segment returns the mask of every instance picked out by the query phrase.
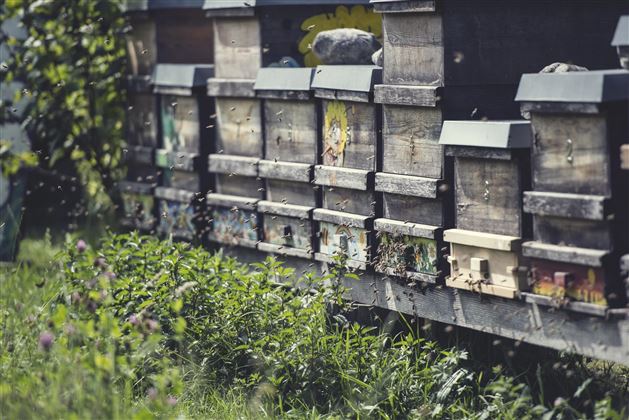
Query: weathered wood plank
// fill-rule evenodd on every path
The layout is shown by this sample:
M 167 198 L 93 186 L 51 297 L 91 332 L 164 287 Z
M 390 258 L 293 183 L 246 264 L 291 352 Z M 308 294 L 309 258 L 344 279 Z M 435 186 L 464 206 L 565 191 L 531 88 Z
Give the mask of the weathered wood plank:
M 444 232 L 444 240 L 447 242 L 452 242 L 464 245 L 493 249 L 501 251 L 514 252 L 519 252 L 522 241 L 521 237 L 516 237 L 479 232 L 470 231 L 461 229 L 449 229 Z
M 315 165 L 314 182 L 317 185 L 321 185 L 365 191 L 373 184 L 371 181 L 373 173 L 367 170 L 329 166 L 325 165 Z
M 430 12 L 434 12 L 437 10 L 435 0 L 409 0 L 411 1 L 372 0 L 371 3 L 374 7 L 374 11 L 382 13 L 407 13 Z
M 259 100 L 253 99 L 245 99 L 215 98 L 216 110 L 216 152 L 225 154 L 256 157 L 261 157 L 263 153 L 263 142 L 261 112 L 261 105 Z
M 611 194 L 610 181 L 610 165 L 608 154 L 607 124 L 605 115 L 582 115 L 576 116 L 532 113 L 531 118 L 535 139 L 532 151 L 533 185 L 535 190 L 569 193 L 602 195 L 607 196 Z
M 192 153 L 198 153 L 200 149 L 200 120 L 198 100 L 196 97 L 190 97 L 169 95 L 165 95 L 161 97 L 160 105 L 162 134 L 162 148 L 168 151 L 182 151 Z
M 547 216 L 553 216 L 591 220 L 605 220 L 609 213 L 609 201 L 607 197 L 602 196 L 578 194 L 560 193 L 537 191 L 524 191 L 523 207 L 524 211 L 530 213 Z
M 532 293 L 527 293 L 525 292 L 521 294 L 526 302 L 558 309 L 577 312 L 602 317 L 606 316 L 609 310 L 606 306 L 599 305 L 576 301 L 566 300 L 560 300 L 549 296 L 545 296 Z
M 257 203 L 260 199 L 254 198 L 242 197 L 222 194 L 214 193 L 210 193 L 206 195 L 206 202 L 208 206 L 215 206 L 231 208 L 235 207 L 236 208 L 244 210 L 255 210 Z
M 258 70 L 262 65 L 262 45 L 260 37 L 260 27 L 258 17 L 243 17 L 241 18 L 226 18 L 214 19 L 213 25 L 214 33 L 214 55 L 216 78 L 255 79 Z
M 132 93 L 128 95 L 127 133 L 126 138 L 128 144 L 150 147 L 154 148 L 158 146 L 157 131 L 158 126 L 157 113 L 157 101 L 155 96 L 151 94 Z
M 173 169 L 165 168 L 162 171 L 162 178 L 161 183 L 163 186 L 195 192 L 199 192 L 201 188 L 201 177 L 198 172 L 191 172 L 175 169 L 173 165 Z
M 437 87 L 431 86 L 394 85 L 393 85 L 376 85 L 374 88 L 374 102 L 382 104 L 408 106 L 430 107 L 431 108 L 437 107 L 440 100 L 440 96 Z
M 173 201 L 183 202 L 188 203 L 194 199 L 195 195 L 193 192 L 178 189 L 174 188 L 160 187 L 155 188 L 155 197 L 163 199 Z
M 430 284 L 435 284 L 439 282 L 441 278 L 441 275 L 433 275 L 419 272 L 407 271 L 400 273 L 396 268 L 390 267 L 386 267 L 382 269 L 375 268 L 376 272 L 380 273 L 403 280 L 409 283 L 415 283 L 420 282 Z
M 157 149 L 155 152 L 155 166 L 162 168 L 171 168 L 174 170 L 193 172 L 199 168 L 199 155 L 196 153 L 191 153 L 172 151 L 161 149 Z
M 441 178 L 443 174 L 443 147 L 439 145 L 439 136 L 441 131 L 442 115 L 440 108 L 424 108 L 384 105 L 383 110 L 383 172 L 407 175 L 413 175 L 431 178 Z
M 438 198 L 440 195 L 440 187 L 444 184 L 443 180 L 423 177 L 392 174 L 379 172 L 375 174 L 375 191 L 386 192 L 394 194 L 426 198 Z
M 330 265 L 335 265 L 337 262 L 332 254 L 330 255 L 319 252 L 314 253 L 314 260 Z M 359 261 L 352 259 L 348 259 L 343 263 L 349 268 L 355 270 L 359 270 L 363 271 L 367 270 L 368 264 L 365 262 Z
M 605 250 L 610 250 L 614 249 L 613 228 L 613 224 L 607 221 L 588 220 L 547 216 L 533 216 L 533 223 L 534 239 L 540 242 L 558 245 L 562 245 Z
M 465 158 L 489 159 L 494 160 L 513 160 L 516 154 L 513 150 L 509 149 L 485 148 L 479 147 L 455 146 L 445 145 L 445 155 L 447 156 Z
M 316 208 L 313 212 L 313 219 L 317 221 L 329 222 L 338 225 L 343 225 L 348 227 L 352 227 L 364 229 L 368 229 L 373 219 L 368 216 L 364 216 L 331 210 Z
M 305 259 L 313 259 L 313 252 L 305 249 L 298 248 L 280 245 L 264 242 L 260 242 L 257 246 L 257 250 L 264 252 L 276 254 L 283 256 L 295 257 Z
M 397 194 L 383 193 L 383 217 L 391 219 L 436 226 L 445 226 L 445 211 L 443 199 L 434 199 L 408 196 Z
M 541 243 L 531 241 L 522 243 L 522 252 L 525 257 L 538 258 L 554 261 L 577 264 L 586 266 L 597 267 L 602 267 L 606 258 L 610 253 L 607 251 L 573 247 Z
M 520 165 L 518 161 L 511 161 L 464 158 L 455 158 L 455 182 L 456 226 L 460 229 L 521 237 L 523 233 L 522 201 L 521 197 L 522 191 L 528 186 L 523 184 Z
M 292 162 L 317 163 L 317 144 L 318 134 L 316 104 L 312 102 L 306 102 L 271 100 L 265 100 L 264 105 L 265 132 L 264 134 L 266 147 L 265 154 L 266 159 Z
M 126 46 L 128 67 L 128 71 L 133 75 L 149 75 L 152 73 L 157 57 L 156 30 L 154 21 L 147 19 L 132 19 L 131 23 L 132 29 L 126 36 Z
M 214 56 L 213 51 L 213 33 L 211 25 L 200 9 L 192 10 L 170 10 L 166 13 L 158 13 L 156 20 L 157 61 L 161 63 L 179 63 L 183 64 L 194 63 L 213 63 Z
M 263 242 L 287 248 L 300 249 L 306 254 L 313 252 L 312 243 L 312 222 L 307 218 L 298 218 L 279 215 L 265 214 L 263 217 Z
M 313 168 L 311 164 L 307 163 L 301 163 L 267 160 L 261 160 L 258 165 L 259 171 L 259 176 L 263 178 L 268 178 L 300 182 L 310 182 Z
M 258 178 L 254 177 L 243 176 L 228 174 L 214 174 L 215 182 L 215 189 L 217 193 L 247 197 L 257 197 L 261 198 L 264 196 L 263 191 L 264 191 L 263 184 Z
M 126 162 L 144 165 L 153 165 L 155 161 L 155 151 L 153 148 L 141 146 L 130 146 L 123 150 L 123 158 Z
M 384 67 L 383 80 L 384 84 L 405 85 L 443 86 L 444 76 L 444 56 L 442 18 L 440 14 L 432 13 L 424 14 L 387 14 L 383 15 L 384 39 Z
M 404 235 L 434 239 L 441 239 L 442 228 L 440 227 L 433 226 L 387 219 L 383 218 L 379 218 L 374 220 L 374 230 L 382 232 L 386 232 L 400 235 Z
M 377 119 L 377 105 L 349 102 L 322 100 L 323 117 L 322 126 L 323 134 L 322 161 L 324 165 L 359 169 L 370 170 L 376 170 Z
M 208 157 L 208 171 L 214 173 L 231 174 L 241 176 L 258 177 L 258 168 L 259 158 L 238 156 L 221 154 L 210 154 Z
M 284 216 L 296 218 L 308 218 L 314 208 L 309 206 L 296 205 L 273 202 L 265 200 L 258 201 L 257 207 L 259 212 L 264 213 L 274 214 Z
M 238 79 L 216 78 L 210 78 L 207 82 L 207 95 L 214 97 L 224 97 L 247 98 L 252 98 L 256 96 L 255 91 L 253 88 L 255 80 L 251 79 Z
M 375 193 L 370 190 L 362 191 L 353 189 L 323 186 L 323 196 L 322 207 L 326 209 L 334 210 L 367 216 L 376 216 L 376 204 Z
M 275 179 L 266 179 L 266 196 L 267 200 L 280 203 L 298 204 L 315 207 L 317 204 L 317 193 L 320 187 L 319 186 L 315 186 L 310 183 L 287 181 Z

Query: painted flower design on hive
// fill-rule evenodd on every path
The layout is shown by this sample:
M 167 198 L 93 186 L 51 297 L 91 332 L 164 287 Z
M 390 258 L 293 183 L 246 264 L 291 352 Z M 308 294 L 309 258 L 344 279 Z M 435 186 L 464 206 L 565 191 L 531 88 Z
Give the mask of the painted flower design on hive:
M 347 109 L 344 103 L 339 101 L 329 101 L 326 106 L 324 124 L 324 141 L 323 164 L 331 166 L 343 166 L 345 149 L 347 145 L 351 140 L 348 124 Z

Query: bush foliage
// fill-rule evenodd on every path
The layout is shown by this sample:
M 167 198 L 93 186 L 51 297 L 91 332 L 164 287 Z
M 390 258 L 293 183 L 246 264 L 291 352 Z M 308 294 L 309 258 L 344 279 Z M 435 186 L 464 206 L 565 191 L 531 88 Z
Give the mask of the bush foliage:
M 108 237 L 97 250 L 80 241 L 53 257 L 51 264 L 25 263 L 4 271 L 1 282 L 0 339 L 0 408 L 5 418 L 149 418 L 174 416 L 236 418 L 282 417 L 475 418 L 572 418 L 582 416 L 571 405 L 588 394 L 588 381 L 572 397 L 557 401 L 551 409 L 539 404 L 527 385 L 498 369 L 476 371 L 464 352 L 443 348 L 422 338 L 413 328 L 396 335 L 347 320 L 349 305 L 342 302 L 339 279 L 350 274 L 340 269 L 323 278 L 310 275 L 297 279 L 293 272 L 272 259 L 248 267 L 232 259 L 183 244 L 175 244 L 133 234 Z M 607 397 L 591 406 L 589 414 L 598 418 L 621 417 Z M 42 259 L 51 246 L 43 245 L 33 254 Z M 298 282 L 305 287 L 286 286 Z

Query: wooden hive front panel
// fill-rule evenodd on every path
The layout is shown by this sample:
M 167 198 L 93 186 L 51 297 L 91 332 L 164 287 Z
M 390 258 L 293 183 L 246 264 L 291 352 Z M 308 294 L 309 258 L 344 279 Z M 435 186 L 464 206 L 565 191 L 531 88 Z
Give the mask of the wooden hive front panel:
M 278 179 L 266 179 L 266 196 L 268 200 L 275 202 L 283 202 L 293 204 L 316 207 L 316 191 L 314 186 L 309 183 L 282 180 Z
M 205 16 L 201 10 L 170 10 L 166 13 L 159 13 L 156 19 L 157 27 L 157 33 L 156 38 L 158 59 L 160 63 L 172 63 L 187 64 L 191 63 L 206 64 L 213 64 L 213 34 L 211 22 Z
M 176 169 L 176 168 L 171 169 L 167 167 L 163 169 L 162 181 L 162 185 L 166 187 L 184 190 L 194 192 L 201 192 L 201 183 L 200 174 Z
M 142 184 L 126 182 L 119 183 L 121 196 L 123 207 L 123 218 L 121 221 L 123 225 L 142 230 L 150 230 L 154 228 L 156 222 L 155 211 L 155 199 L 153 193 L 153 187 L 149 184 Z
M 146 18 L 136 18 L 131 21 L 132 30 L 126 35 L 128 72 L 133 75 L 151 75 L 157 59 L 156 27 L 154 21 Z
M 148 184 L 157 183 L 161 171 L 157 168 L 151 165 L 146 164 L 142 164 L 131 162 L 127 162 L 127 174 L 126 179 L 133 182 L 150 183 Z
M 608 196 L 611 194 L 610 179 L 610 169 L 607 121 L 605 115 L 597 114 L 592 115 L 584 114 L 548 114 L 532 113 L 531 118 L 534 135 L 534 141 L 532 149 L 532 166 L 533 186 L 535 190 L 583 194 L 592 194 Z
M 262 46 L 260 36 L 260 25 L 257 17 L 249 17 L 245 18 L 214 18 L 214 43 L 215 77 L 220 78 L 247 79 L 255 79 L 262 62 Z
M 384 37 L 384 51 L 383 80 L 384 84 L 403 85 L 421 85 L 442 86 L 444 81 L 444 56 L 442 18 L 438 13 L 396 13 L 383 15 Z
M 522 236 L 523 219 L 522 212 L 522 189 L 521 169 L 518 160 L 497 160 L 466 158 L 455 158 L 455 167 L 456 226 L 460 229 L 504 235 L 517 236 Z
M 200 152 L 201 130 L 198 101 L 197 97 L 190 97 L 170 95 L 162 95 L 161 99 L 162 141 L 162 148 L 167 151 L 177 152 L 198 153 Z
M 446 220 L 444 210 L 444 205 L 442 197 L 437 199 L 408 196 L 397 194 L 383 193 L 383 217 L 404 222 L 418 223 L 435 226 L 444 226 Z
M 322 186 L 323 190 L 323 203 L 322 207 L 326 209 L 367 216 L 374 216 L 376 205 L 375 194 L 371 191 L 363 191 L 345 188 Z
M 295 248 L 310 252 L 312 251 L 312 222 L 307 218 L 299 218 L 277 215 L 265 214 L 263 218 L 263 238 L 265 242 L 288 248 Z
M 223 244 L 236 246 L 235 245 L 254 247 L 258 239 L 258 231 L 257 215 L 255 211 L 251 210 L 232 208 L 219 206 L 211 207 L 210 214 L 211 228 L 208 234 L 209 240 Z
M 433 178 L 441 178 L 443 174 L 443 147 L 438 144 L 442 121 L 442 116 L 440 108 L 399 106 L 391 105 L 383 105 L 383 172 L 407 175 L 414 175 Z
M 322 100 L 323 118 L 322 165 L 359 169 L 372 171 L 376 169 L 377 119 L 377 106 L 373 104 L 334 100 Z
M 128 96 L 127 133 L 127 143 L 130 145 L 135 145 L 155 148 L 158 147 L 158 140 L 157 136 L 158 122 L 156 112 L 156 98 L 154 95 L 145 93 L 129 92 Z
M 262 184 L 256 177 L 225 174 L 216 174 L 216 192 L 222 194 L 246 197 L 262 197 Z
M 370 260 L 370 237 L 369 233 L 366 229 L 362 228 L 336 224 L 322 221 L 318 223 L 318 238 L 319 252 L 326 256 L 331 257 L 337 254 L 342 254 L 346 255 L 348 259 L 364 264 L 368 264 Z
M 394 234 L 387 232 L 378 232 L 378 241 L 377 260 L 375 263 L 375 271 L 404 278 L 411 280 L 419 280 L 432 283 L 436 282 L 435 277 L 440 274 L 439 265 L 439 250 L 440 244 L 434 239 L 404 235 Z
M 271 160 L 317 164 L 317 143 L 318 135 L 316 106 L 314 102 L 308 101 L 291 101 L 266 99 L 264 103 L 265 137 L 266 148 L 265 153 L 265 158 Z
M 260 101 L 256 99 L 230 98 L 221 97 L 215 99 L 216 109 L 216 151 L 223 154 L 255 157 L 259 157 L 263 156 L 263 137 L 262 132 L 261 109 Z
M 159 219 L 158 231 L 164 235 L 173 235 L 174 237 L 189 240 L 193 240 L 197 238 L 196 223 L 198 215 L 198 207 L 193 199 L 182 201 L 176 199 L 161 197 L 157 194 L 157 200 Z
M 612 250 L 614 246 L 613 233 L 612 225 L 607 221 L 603 220 L 588 220 L 558 217 L 535 215 L 533 219 L 534 239 L 543 243 L 605 250 Z

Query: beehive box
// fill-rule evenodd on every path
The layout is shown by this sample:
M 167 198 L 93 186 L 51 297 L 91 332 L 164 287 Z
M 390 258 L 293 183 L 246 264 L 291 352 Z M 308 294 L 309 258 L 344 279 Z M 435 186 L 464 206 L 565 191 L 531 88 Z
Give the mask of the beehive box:
M 207 127 L 212 107 L 204 93 L 207 78 L 212 76 L 213 69 L 212 65 L 157 64 L 153 78 L 154 82 L 154 92 L 159 95 L 161 147 L 156 151 L 155 158 L 156 166 L 162 169 L 163 173 L 160 186 L 155 193 L 158 200 L 158 211 L 160 215 L 159 232 L 163 234 L 172 234 L 177 238 L 189 240 L 198 239 L 197 229 L 202 209 L 203 194 L 207 188 L 206 169 L 206 160 L 200 156 L 207 156 L 211 146 L 211 131 Z
M 313 211 L 313 218 L 317 223 L 316 232 L 318 252 L 314 254 L 315 260 L 334 265 L 338 261 L 337 257 L 349 267 L 361 270 L 366 270 L 371 261 L 370 257 L 373 239 L 372 230 L 373 218 L 365 216 L 318 208 Z
M 455 220 L 456 228 L 444 231 L 444 240 L 450 243 L 450 254 L 448 258 L 451 273 L 446 279 L 447 286 L 510 298 L 514 298 L 528 288 L 526 262 L 519 251 L 523 238 L 529 237 L 531 229 L 530 218 L 522 213 L 522 192 L 530 187 L 530 162 L 529 155 L 532 138 L 530 123 L 526 121 L 445 121 L 439 143 L 445 147 L 446 155 L 453 157 L 455 170 L 454 184 Z
M 123 205 L 123 216 L 120 222 L 123 226 L 144 231 L 152 231 L 155 227 L 157 218 L 154 194 L 154 185 L 150 184 L 125 181 L 120 181 L 119 188 Z
M 628 189 L 627 174 L 620 169 L 620 156 L 616 152 L 627 137 L 627 100 L 629 96 L 629 72 L 622 70 L 597 71 L 556 74 L 527 74 L 523 76 L 516 100 L 520 102 L 522 111 L 530 113 L 535 140 L 532 149 L 532 175 L 533 191 L 524 194 L 524 211 L 533 214 L 535 241 L 523 243 L 523 254 L 532 258 L 534 293 L 562 300 L 567 299 L 581 302 L 572 309 L 595 313 L 604 313 L 605 306 L 618 306 L 624 303 L 625 294 L 617 269 L 620 256 L 628 250 Z M 542 301 L 534 296 L 526 296 L 530 300 Z
M 311 183 L 313 165 L 317 162 L 318 132 L 317 106 L 310 88 L 314 70 L 310 68 L 264 68 L 259 70 L 256 80 L 255 88 L 257 97 L 263 99 L 264 124 L 265 159 L 259 162 L 259 175 L 264 181 L 267 201 L 259 203 L 258 209 L 262 217 L 261 221 L 263 240 L 257 247 L 263 251 L 304 258 L 311 258 L 313 253 L 311 212 L 317 204 L 318 192 Z
M 256 208 L 259 199 L 234 196 L 215 193 L 209 193 L 206 197 L 206 203 L 209 208 L 209 218 L 210 226 L 208 234 L 208 239 L 212 242 L 229 246 L 238 246 L 252 248 L 256 248 L 258 241 L 258 228 Z
M 626 69 L 629 69 L 629 15 L 620 16 L 611 45 L 616 47 L 618 56 L 620 62 L 620 66 Z
M 131 74 L 136 75 L 151 75 L 157 63 L 186 64 L 192 63 L 203 64 L 211 64 L 213 60 L 213 36 L 212 25 L 208 22 L 202 9 L 203 1 L 191 0 L 184 1 L 174 0 L 127 0 L 124 5 L 124 10 L 129 16 L 130 29 L 127 33 L 127 47 L 128 67 Z

